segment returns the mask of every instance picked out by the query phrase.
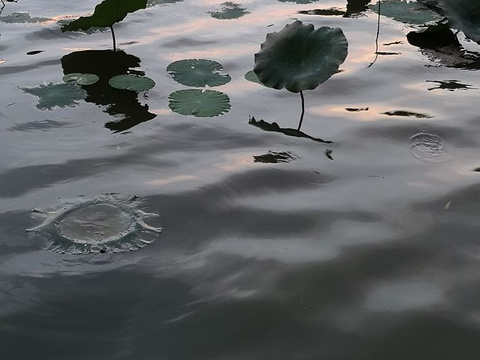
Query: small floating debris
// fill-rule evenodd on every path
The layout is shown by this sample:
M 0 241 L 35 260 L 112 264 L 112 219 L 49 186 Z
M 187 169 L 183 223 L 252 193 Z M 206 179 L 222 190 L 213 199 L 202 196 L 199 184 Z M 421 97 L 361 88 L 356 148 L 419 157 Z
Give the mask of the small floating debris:
M 27 55 L 34 55 L 44 52 L 44 50 L 33 50 L 35 51 L 30 51 L 25 54 Z
M 129 197 L 123 198 L 117 195 L 108 194 L 89 200 L 81 200 L 77 202 L 65 205 L 57 209 L 51 210 L 35 209 L 31 212 L 45 217 L 43 224 L 25 231 L 40 235 L 50 243 L 46 250 L 62 253 L 76 254 L 122 252 L 134 250 L 144 247 L 153 241 L 161 231 L 161 228 L 152 227 L 144 222 L 147 217 L 157 216 L 157 214 L 143 212 L 137 208 L 139 204 L 138 197 Z
M 410 151 L 413 156 L 422 161 L 427 162 L 445 162 L 451 159 L 447 152 L 446 147 L 445 141 L 440 136 L 430 133 L 422 132 L 415 135 L 410 138 Z
M 389 116 L 401 116 L 406 117 L 425 118 L 430 118 L 434 117 L 426 114 L 425 114 L 407 111 L 402 110 L 399 110 L 395 111 L 389 111 L 382 113 Z
M 354 108 L 348 107 L 350 108 L 346 108 L 344 109 L 350 112 L 354 112 L 367 111 L 370 109 L 368 107 L 360 108 Z

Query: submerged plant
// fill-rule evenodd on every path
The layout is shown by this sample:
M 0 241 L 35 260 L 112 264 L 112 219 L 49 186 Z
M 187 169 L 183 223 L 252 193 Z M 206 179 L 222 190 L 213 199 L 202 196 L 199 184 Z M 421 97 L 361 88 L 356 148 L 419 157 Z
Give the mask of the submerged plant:
M 49 211 L 34 209 L 32 213 L 45 216 L 43 224 L 25 231 L 40 235 L 49 242 L 47 249 L 55 252 L 77 254 L 115 252 L 135 250 L 147 245 L 157 236 L 161 229 L 145 224 L 145 218 L 157 215 L 150 213 L 146 213 L 138 209 L 138 197 L 130 197 L 122 198 L 115 195 L 109 194 L 100 196 L 91 200 L 83 200 Z
M 62 32 L 69 31 L 87 30 L 96 27 L 109 27 L 111 30 L 113 42 L 113 49 L 116 50 L 116 41 L 113 29 L 114 24 L 121 21 L 126 17 L 128 13 L 131 13 L 141 9 L 145 9 L 147 4 L 147 0 L 105 0 L 96 6 L 94 12 L 91 16 L 81 17 L 61 27 Z
M 39 98 L 36 107 L 41 110 L 51 110 L 55 107 L 74 107 L 80 104 L 77 100 L 83 100 L 87 95 L 86 91 L 76 84 L 74 83 L 61 83 L 57 84 L 49 83 L 49 84 L 31 88 L 22 88 L 23 91 Z
M 218 19 L 223 20 L 227 20 L 236 19 L 250 13 L 246 9 L 241 7 L 240 4 L 235 3 L 228 1 L 221 4 L 222 6 L 221 10 L 211 11 L 208 12 L 212 17 Z
M 348 52 L 348 43 L 341 29 L 339 28 L 321 27 L 315 30 L 313 25 L 305 25 L 298 20 L 293 23 L 285 26 L 280 32 L 267 34 L 265 42 L 261 44 L 261 51 L 255 54 L 255 64 L 254 71 L 261 83 L 268 87 L 279 89 L 285 88 L 293 93 L 300 93 L 302 105 L 302 111 L 298 128 L 300 130 L 305 112 L 303 90 L 312 90 L 338 72 L 339 67 L 344 61 Z

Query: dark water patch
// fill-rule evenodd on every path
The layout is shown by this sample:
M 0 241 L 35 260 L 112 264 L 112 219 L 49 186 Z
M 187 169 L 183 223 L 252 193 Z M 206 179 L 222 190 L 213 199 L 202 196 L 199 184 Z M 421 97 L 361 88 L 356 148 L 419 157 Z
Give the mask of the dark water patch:
M 0 215 L 0 248 L 8 249 L 0 252 L 1 255 L 10 254 L 17 251 L 25 251 L 25 248 L 30 248 L 37 249 L 35 242 L 26 236 L 24 229 L 32 226 L 33 222 L 30 216 L 30 211 L 17 211 L 13 212 L 5 212 Z
M 449 80 L 441 81 L 427 80 L 426 82 L 432 83 L 436 83 L 439 85 L 436 87 L 430 88 L 428 89 L 429 91 L 438 89 L 450 91 L 459 90 L 463 90 L 478 89 L 471 86 L 473 85 L 463 84 L 461 83 L 457 80 Z
M 269 151 L 268 153 L 261 155 L 253 156 L 254 162 L 257 163 L 287 163 L 295 160 L 298 159 L 297 157 L 290 152 L 279 152 Z
M 456 36 L 451 30 L 448 25 L 444 24 L 439 24 L 430 26 L 425 29 L 421 31 L 412 31 L 407 34 L 407 39 L 410 44 L 417 47 L 424 49 L 429 49 L 438 51 L 447 50 L 447 48 L 458 49 L 462 48 Z
M 403 44 L 403 41 L 395 41 L 393 42 L 385 43 L 382 45 L 386 46 L 399 45 Z
M 341 10 L 337 8 L 331 8 L 327 9 L 322 9 L 302 10 L 298 11 L 299 14 L 313 15 L 330 16 L 341 16 L 345 15 L 345 11 Z
M 57 66 L 60 64 L 60 60 L 56 59 L 52 60 L 47 60 L 35 63 L 36 64 L 21 66 L 1 66 L 0 69 L 0 75 L 14 74 L 26 72 L 31 71 L 29 70 L 39 69 L 43 67 L 53 66 Z
M 34 51 L 30 51 L 25 54 L 27 55 L 34 55 L 44 52 L 44 50 L 36 50 Z
M 392 56 L 401 55 L 401 53 L 399 52 L 390 52 L 380 51 L 376 51 L 375 54 L 383 56 Z
M 216 41 L 206 40 L 198 40 L 190 38 L 180 37 L 174 41 L 164 43 L 162 46 L 168 48 L 190 47 L 198 46 L 202 46 L 214 44 L 216 43 Z
M 350 112 L 356 112 L 367 111 L 370 109 L 367 107 L 363 107 L 365 108 L 346 108 L 344 109 Z
M 50 20 L 49 18 L 32 17 L 26 12 L 15 12 L 5 16 L 0 16 L 0 22 L 9 23 L 9 24 L 18 23 L 35 23 L 44 22 Z
M 120 132 L 125 131 L 139 124 L 153 119 L 157 116 L 149 112 L 148 104 L 143 105 L 139 102 L 137 92 L 126 90 L 114 89 L 109 84 L 109 80 L 115 76 L 122 75 L 129 73 L 131 68 L 136 68 L 140 66 L 140 59 L 132 55 L 127 54 L 122 51 L 100 50 L 90 50 L 71 53 L 62 57 L 61 61 L 64 75 L 72 73 L 83 73 L 94 74 L 99 77 L 99 81 L 92 85 L 82 87 L 88 93 L 84 101 L 94 103 L 102 106 L 106 106 L 106 112 L 117 120 L 106 122 L 105 127 L 115 132 Z
M 381 114 L 384 114 L 390 116 L 401 116 L 406 117 L 425 118 L 430 118 L 434 117 L 426 114 L 413 112 L 402 110 L 396 110 L 394 111 L 388 111 Z
M 71 127 L 70 123 L 58 121 L 46 119 L 46 120 L 33 121 L 20 124 L 8 128 L 9 131 L 46 131 L 54 129 L 61 128 Z
M 445 140 L 439 136 L 434 134 L 422 132 L 412 136 L 410 139 L 410 151 L 413 156 L 422 161 L 429 162 L 444 162 L 450 160 L 450 157 L 447 152 Z

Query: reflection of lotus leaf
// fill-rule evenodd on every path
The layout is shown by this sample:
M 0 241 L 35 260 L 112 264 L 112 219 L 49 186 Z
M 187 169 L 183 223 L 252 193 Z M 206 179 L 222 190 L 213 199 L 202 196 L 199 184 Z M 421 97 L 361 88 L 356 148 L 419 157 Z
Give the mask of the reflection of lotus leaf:
M 440 3 L 444 9 L 445 15 L 453 26 L 457 29 L 463 31 L 465 36 L 480 44 L 480 1 L 476 0 L 442 0 Z
M 292 92 L 298 92 L 309 89 L 313 89 L 328 79 L 337 72 L 339 65 L 343 63 L 347 55 L 348 42 L 340 28 L 321 27 L 315 30 L 313 25 L 305 25 L 299 21 L 295 21 L 294 23 L 287 25 L 280 32 L 267 34 L 266 40 L 261 46 L 260 52 L 255 55 L 255 66 L 254 70 L 260 81 L 267 86 L 277 89 L 285 88 Z
M 203 59 L 187 59 L 176 61 L 167 66 L 167 70 L 172 76 L 174 80 L 184 85 L 189 86 L 201 87 L 210 86 L 219 86 L 228 83 L 231 79 L 228 74 L 220 74 L 223 70 L 223 66 L 219 63 L 215 61 Z
M 37 96 L 39 99 L 38 103 L 36 107 L 41 110 L 49 109 L 50 110 L 56 106 L 59 107 L 74 107 L 79 104 L 77 101 L 83 99 L 87 96 L 87 92 L 75 84 L 67 83 L 53 84 L 51 83 L 47 85 L 40 85 L 39 87 L 31 88 L 21 88 L 25 92 Z
M 115 23 L 121 21 L 130 13 L 137 11 L 137 10 L 146 8 L 147 0 L 105 0 L 96 6 L 94 13 L 90 16 L 80 18 L 65 25 L 61 28 L 63 32 L 70 31 L 87 30 L 92 27 L 110 27 Z
M 150 89 L 155 86 L 155 82 L 151 79 L 147 77 L 130 74 L 123 74 L 112 77 L 109 81 L 109 85 L 116 89 L 138 91 L 145 91 Z
M 187 90 L 181 90 L 173 92 L 169 97 L 169 108 L 173 111 L 183 115 L 193 115 L 199 117 L 212 117 L 224 114 L 229 111 L 230 107 L 229 97 L 225 94 L 221 92 L 211 90 L 189 89 Z
M 369 6 L 369 8 L 375 12 L 380 12 L 381 15 L 388 17 L 400 22 L 412 24 L 424 24 L 428 22 L 439 21 L 443 18 L 432 10 L 421 4 L 415 1 L 395 0 L 382 0 L 380 7 L 378 3 Z
M 209 11 L 208 13 L 214 18 L 223 20 L 236 19 L 250 13 L 244 8 L 240 7 L 240 4 L 238 4 L 231 2 L 225 2 L 221 4 L 223 8 L 219 11 Z
M 145 218 L 157 214 L 149 214 L 137 209 L 138 202 L 136 197 L 126 198 L 110 195 L 104 195 L 91 200 L 84 200 L 50 211 L 34 210 L 34 214 L 42 214 L 45 218 L 41 225 L 26 231 L 36 233 L 48 240 L 50 244 L 47 249 L 56 252 L 78 254 L 131 251 L 140 248 L 150 243 L 162 229 L 148 226 L 144 221 Z
M 68 82 L 75 83 L 79 85 L 91 85 L 97 82 L 98 82 L 99 78 L 97 75 L 93 74 L 73 73 L 71 73 L 66 75 L 61 79 L 65 82 Z
M 24 12 L 16 12 L 6 16 L 2 16 L 0 17 L 0 21 L 6 23 L 31 23 L 44 22 L 49 20 L 51 19 L 45 18 L 35 17 L 31 17 L 28 13 Z

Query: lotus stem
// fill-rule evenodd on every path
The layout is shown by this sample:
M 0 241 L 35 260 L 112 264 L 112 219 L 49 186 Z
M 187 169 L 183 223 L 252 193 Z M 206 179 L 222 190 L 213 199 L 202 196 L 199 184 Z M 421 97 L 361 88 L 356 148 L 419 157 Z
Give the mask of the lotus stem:
M 113 49 L 115 53 L 116 51 L 116 41 L 115 34 L 113 28 L 113 26 L 110 26 L 111 31 L 112 35 L 113 43 Z
M 304 98 L 303 93 L 301 90 L 300 93 L 302 109 L 299 125 L 297 129 L 297 131 L 300 131 L 302 124 L 304 116 L 305 111 Z

